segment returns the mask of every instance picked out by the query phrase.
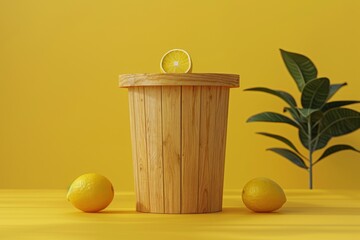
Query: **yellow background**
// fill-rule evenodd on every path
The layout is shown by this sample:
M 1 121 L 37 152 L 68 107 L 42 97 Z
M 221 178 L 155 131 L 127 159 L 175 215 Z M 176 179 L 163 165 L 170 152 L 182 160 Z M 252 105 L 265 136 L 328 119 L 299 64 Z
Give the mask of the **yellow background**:
M 286 135 L 299 146 L 296 130 L 290 126 L 261 123 L 245 124 L 246 119 L 253 114 L 263 111 L 281 111 L 284 103 L 272 96 L 260 93 L 243 92 L 244 88 L 262 86 L 290 91 L 298 98 L 298 92 L 280 57 L 279 48 L 304 54 L 310 57 L 318 67 L 319 75 L 329 77 L 333 83 L 348 82 L 349 86 L 343 88 L 334 99 L 359 99 L 360 79 L 360 0 L 305 0 L 301 1 L 259 0 L 208 1 L 130 0 L 117 1 L 61 0 L 51 1 L 45 0 L 21 1 L 0 0 L 0 188 L 66 188 L 76 176 L 86 172 L 96 172 L 106 175 L 114 184 L 117 191 L 132 191 L 133 185 L 127 91 L 117 87 L 118 75 L 124 73 L 158 72 L 160 59 L 163 53 L 172 48 L 184 48 L 192 55 L 194 72 L 238 73 L 241 77 L 241 89 L 231 89 L 226 160 L 225 189 L 242 188 L 246 181 L 257 176 L 266 176 L 272 178 L 286 188 L 307 188 L 307 173 L 274 153 L 264 151 L 269 147 L 283 147 L 282 143 L 254 134 L 258 131 L 266 131 Z M 343 152 L 326 159 L 314 168 L 315 188 L 359 188 L 360 155 L 354 152 Z M 359 131 L 341 138 L 333 139 L 330 143 L 348 143 L 360 149 Z

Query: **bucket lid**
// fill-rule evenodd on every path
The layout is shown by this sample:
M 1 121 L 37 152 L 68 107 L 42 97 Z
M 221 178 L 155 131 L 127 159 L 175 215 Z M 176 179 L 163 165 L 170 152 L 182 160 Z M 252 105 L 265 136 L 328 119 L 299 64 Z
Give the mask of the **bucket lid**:
M 204 73 L 146 73 L 144 74 L 123 74 L 119 76 L 119 86 L 125 88 L 129 87 L 144 86 L 219 86 L 233 88 L 239 87 L 239 75 L 235 74 Z

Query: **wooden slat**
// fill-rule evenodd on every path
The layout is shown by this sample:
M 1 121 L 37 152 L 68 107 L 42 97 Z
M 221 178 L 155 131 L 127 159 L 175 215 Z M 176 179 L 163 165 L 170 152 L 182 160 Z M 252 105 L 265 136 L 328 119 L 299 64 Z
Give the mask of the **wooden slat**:
M 199 149 L 200 115 L 200 97 L 201 87 L 184 86 L 182 89 L 182 194 L 181 213 L 196 213 L 198 210 L 198 189 L 199 169 L 198 165 L 199 161 Z
M 214 142 L 215 151 L 213 152 L 214 158 L 212 172 L 211 200 L 211 212 L 216 212 L 221 211 L 222 207 L 223 182 L 224 174 L 225 153 L 226 141 L 227 118 L 228 108 L 228 100 L 229 88 L 217 87 L 216 100 L 213 106 L 215 113 L 215 127 L 212 138 L 217 140 Z
M 216 149 L 217 138 L 216 140 L 214 133 L 216 130 L 215 120 L 216 116 L 216 112 L 214 106 L 214 102 L 216 101 L 217 87 L 202 87 L 201 92 L 201 106 L 200 129 L 200 141 L 199 164 L 199 187 L 198 212 L 210 212 L 211 210 L 212 184 L 213 176 L 212 174 L 214 165 L 215 157 L 214 152 Z
M 134 179 L 134 187 L 136 195 L 136 208 L 139 212 L 140 210 L 140 195 L 138 184 L 138 178 L 137 169 L 138 165 L 137 162 L 136 143 L 137 145 L 136 137 L 135 122 L 136 122 L 135 118 L 136 118 L 134 111 L 134 90 L 137 88 L 130 88 L 128 92 L 129 106 L 130 124 L 132 152 L 133 167 Z
M 147 86 L 214 86 L 235 87 L 239 87 L 239 75 L 233 74 L 202 73 L 178 73 L 156 74 L 124 74 L 119 76 L 119 86 L 122 87 Z
M 163 181 L 163 169 L 162 146 L 162 134 L 161 99 L 161 87 L 145 87 L 145 110 L 147 141 L 149 175 L 148 182 L 149 180 L 150 200 L 150 212 L 164 213 Z
M 150 210 L 149 186 L 148 175 L 147 147 L 146 137 L 145 116 L 144 93 L 144 87 L 136 87 L 133 90 L 132 98 L 133 96 L 133 114 L 135 122 L 134 129 L 131 130 L 135 132 L 135 138 L 136 142 L 132 141 L 132 145 L 136 146 L 133 150 L 135 150 L 136 154 L 136 160 L 137 164 L 136 173 L 138 177 L 139 204 L 137 204 L 137 210 L 144 212 L 149 212 Z
M 163 147 L 164 183 L 165 213 L 180 213 L 181 203 L 181 127 L 181 87 L 162 87 L 162 111 Z

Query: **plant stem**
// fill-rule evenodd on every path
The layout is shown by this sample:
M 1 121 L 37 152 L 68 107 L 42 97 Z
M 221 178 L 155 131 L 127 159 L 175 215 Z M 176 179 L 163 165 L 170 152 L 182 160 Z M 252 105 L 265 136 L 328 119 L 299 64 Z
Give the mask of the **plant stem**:
M 313 151 L 311 143 L 312 141 L 311 117 L 309 117 L 308 120 L 308 140 L 309 158 L 309 170 L 308 168 L 309 174 L 309 189 L 313 189 L 313 179 L 312 166 L 313 168 L 312 157 Z
M 313 169 L 312 156 L 312 152 L 310 149 L 309 156 L 309 189 L 313 189 L 313 174 L 312 167 Z

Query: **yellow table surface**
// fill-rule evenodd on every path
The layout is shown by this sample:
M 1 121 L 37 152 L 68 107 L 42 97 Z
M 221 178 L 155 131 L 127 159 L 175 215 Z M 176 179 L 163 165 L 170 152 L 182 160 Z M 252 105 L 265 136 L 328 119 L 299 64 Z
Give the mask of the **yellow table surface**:
M 133 194 L 127 193 L 116 193 L 114 200 L 106 210 L 100 213 L 83 213 L 74 208 L 65 200 L 66 191 L 62 190 L 0 190 L 0 239 L 104 239 L 186 239 L 280 239 L 300 239 L 304 240 L 313 239 L 352 239 L 360 239 L 360 190 L 354 190 L 286 190 L 288 200 L 282 209 L 275 213 L 252 213 L 245 208 L 240 197 L 240 191 L 226 191 L 224 198 L 224 207 L 222 212 L 209 214 L 186 214 L 180 215 L 139 213 L 134 210 L 135 198 Z

